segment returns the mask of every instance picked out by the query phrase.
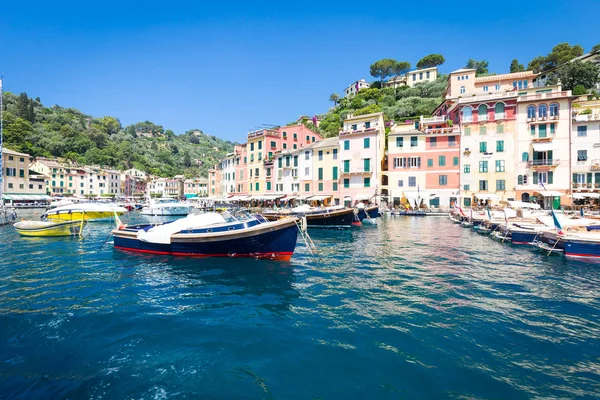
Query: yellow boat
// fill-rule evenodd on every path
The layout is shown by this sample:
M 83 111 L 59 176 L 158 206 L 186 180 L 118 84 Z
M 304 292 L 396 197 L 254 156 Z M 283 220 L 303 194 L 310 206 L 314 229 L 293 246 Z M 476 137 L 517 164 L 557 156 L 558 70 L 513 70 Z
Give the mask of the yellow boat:
M 114 215 L 121 215 L 128 211 L 124 207 L 120 207 L 109 203 L 80 203 L 76 204 L 66 205 L 49 210 L 42 216 L 49 220 L 72 221 L 81 221 L 82 219 L 86 221 L 107 220 L 114 220 Z
M 19 234 L 26 236 L 44 237 L 63 236 L 74 236 L 79 235 L 87 223 L 88 222 L 82 220 L 76 221 L 53 222 L 24 220 L 13 225 Z

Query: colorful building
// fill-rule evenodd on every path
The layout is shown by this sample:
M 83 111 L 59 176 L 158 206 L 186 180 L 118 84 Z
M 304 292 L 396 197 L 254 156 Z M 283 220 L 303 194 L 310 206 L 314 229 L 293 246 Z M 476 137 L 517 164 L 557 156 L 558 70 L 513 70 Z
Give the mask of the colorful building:
M 575 200 L 596 199 L 600 198 L 600 100 L 586 101 L 577 100 L 573 104 L 572 126 L 571 137 L 571 154 L 570 152 L 572 174 L 571 187 L 572 198 Z
M 383 118 L 383 112 L 358 116 L 350 116 L 343 122 L 343 129 L 339 136 L 340 154 L 340 197 L 345 205 L 353 205 L 359 201 L 367 200 L 379 194 L 381 189 L 380 185 L 383 169 L 383 163 L 385 156 L 385 128 Z

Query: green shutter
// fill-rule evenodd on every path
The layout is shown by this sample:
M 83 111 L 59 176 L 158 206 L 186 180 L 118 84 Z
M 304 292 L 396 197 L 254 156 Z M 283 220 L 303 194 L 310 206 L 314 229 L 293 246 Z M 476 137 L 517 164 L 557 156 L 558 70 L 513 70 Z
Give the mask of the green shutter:
M 453 164 L 454 166 L 458 166 L 459 164 L 459 157 L 453 157 Z
M 370 159 L 364 159 L 364 171 L 366 172 L 370 172 Z
M 598 172 L 596 172 L 594 177 L 594 181 L 596 185 L 597 188 L 599 184 L 600 186 L 600 173 Z
M 574 173 L 572 175 L 572 181 L 573 183 L 577 183 L 577 175 L 578 174 Z
M 318 180 L 323 180 L 323 168 L 321 167 L 319 168 L 318 169 Z
M 586 180 L 587 184 L 592 184 L 592 173 L 587 173 L 587 178 Z
M 338 168 L 339 167 L 335 166 L 333 168 L 333 179 L 336 180 L 338 179 Z
M 546 124 L 540 124 L 538 128 L 539 137 L 541 138 L 545 138 L 546 136 Z
M 518 175 L 518 183 L 519 185 L 523 185 L 523 175 Z
M 487 152 L 487 143 L 485 142 L 480 142 L 480 153 L 484 153 Z
M 548 184 L 553 184 L 553 171 L 549 171 L 548 174 Z
M 538 184 L 538 172 L 533 172 L 533 184 Z

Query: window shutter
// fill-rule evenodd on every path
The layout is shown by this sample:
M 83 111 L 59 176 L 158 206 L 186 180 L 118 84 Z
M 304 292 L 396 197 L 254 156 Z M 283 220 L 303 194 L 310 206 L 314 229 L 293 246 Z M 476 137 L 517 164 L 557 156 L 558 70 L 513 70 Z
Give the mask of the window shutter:
M 533 184 L 538 184 L 538 172 L 533 172 Z
M 572 181 L 573 183 L 577 183 L 577 175 L 578 174 L 574 173 L 572 175 Z
M 548 174 L 548 184 L 553 184 L 553 171 L 549 171 Z
M 547 154 L 548 160 L 552 160 L 553 158 L 553 152 L 552 150 L 548 150 Z
M 591 184 L 592 182 L 592 173 L 587 173 L 587 184 Z
M 518 175 L 518 183 L 519 185 L 523 185 L 523 175 Z

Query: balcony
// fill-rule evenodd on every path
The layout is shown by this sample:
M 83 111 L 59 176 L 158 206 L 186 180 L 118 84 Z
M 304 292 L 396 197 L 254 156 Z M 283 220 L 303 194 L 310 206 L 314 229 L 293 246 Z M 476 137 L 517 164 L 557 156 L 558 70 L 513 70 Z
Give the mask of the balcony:
M 458 133 L 458 129 L 453 127 L 444 127 L 442 128 L 429 128 L 425 129 L 425 134 L 440 135 L 456 134 Z
M 340 172 L 340 176 L 346 176 L 351 175 L 349 176 L 356 175 L 371 175 L 373 171 L 371 169 L 367 170 L 363 170 L 365 169 L 361 170 L 343 171 Z
M 516 91 L 510 91 L 508 92 L 503 92 L 487 94 L 483 95 L 474 96 L 458 97 L 458 103 L 460 104 L 478 102 L 493 100 L 497 99 L 514 98 L 518 97 Z
M 265 167 L 270 166 L 272 166 L 274 161 L 272 160 L 274 159 L 265 159 L 263 162 Z
M 560 160 L 556 159 L 544 159 L 540 160 L 531 160 L 527 162 L 527 167 L 530 168 L 553 168 L 559 165 L 560 164 Z
M 595 114 L 592 113 L 588 114 L 579 114 L 574 116 L 573 120 L 576 122 L 580 122 L 595 121 L 600 120 L 600 111 Z
M 517 101 L 519 102 L 532 101 L 545 100 L 562 98 L 563 97 L 567 97 L 567 91 L 562 91 L 558 92 L 550 92 L 527 95 L 518 96 Z
M 376 132 L 377 130 L 377 128 L 367 128 L 369 129 L 360 130 L 356 130 L 344 131 L 340 133 L 340 136 L 354 134 L 358 134 Z

